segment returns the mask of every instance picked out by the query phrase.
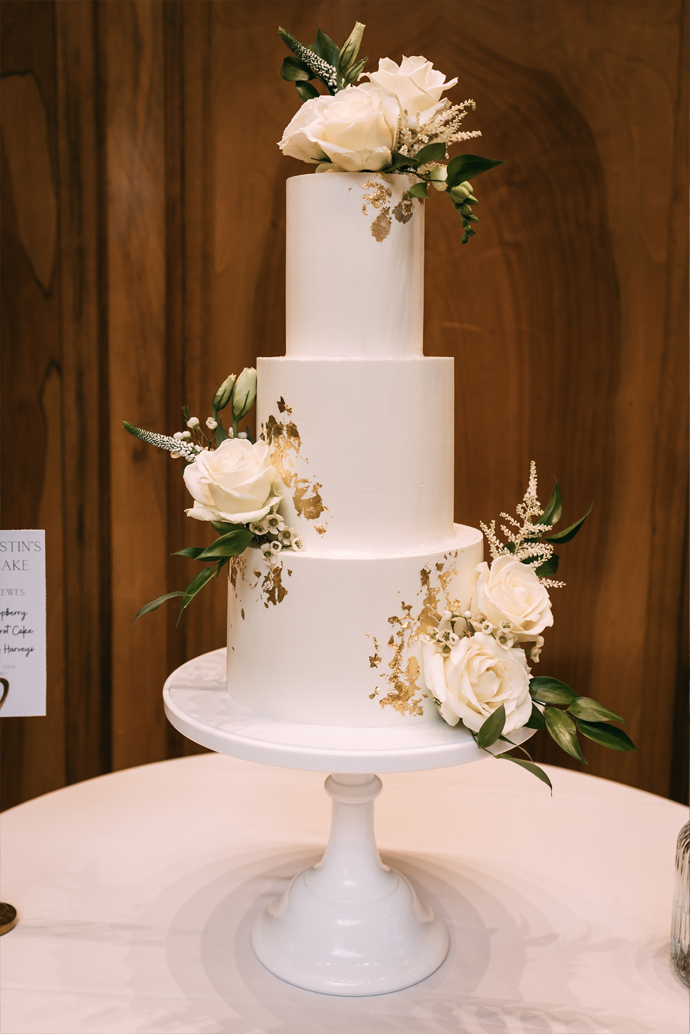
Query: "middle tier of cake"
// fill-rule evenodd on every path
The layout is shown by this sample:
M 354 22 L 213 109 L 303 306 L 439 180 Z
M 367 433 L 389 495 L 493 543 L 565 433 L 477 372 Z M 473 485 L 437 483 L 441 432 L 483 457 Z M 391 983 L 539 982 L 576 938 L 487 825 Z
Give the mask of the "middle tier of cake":
M 412 555 L 436 551 L 453 536 L 453 359 L 432 357 L 390 359 L 320 358 L 258 358 L 257 429 L 263 432 L 284 487 L 280 511 L 289 526 L 294 526 L 311 555 L 363 557 L 398 554 Z

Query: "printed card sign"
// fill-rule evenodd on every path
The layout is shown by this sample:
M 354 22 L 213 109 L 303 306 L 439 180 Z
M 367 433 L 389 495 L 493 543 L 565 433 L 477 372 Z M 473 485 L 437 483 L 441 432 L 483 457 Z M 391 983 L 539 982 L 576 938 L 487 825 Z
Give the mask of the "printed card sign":
M 40 716 L 46 714 L 46 597 L 45 574 L 45 534 L 43 530 L 1 530 L 0 535 L 0 717 L 21 716 Z

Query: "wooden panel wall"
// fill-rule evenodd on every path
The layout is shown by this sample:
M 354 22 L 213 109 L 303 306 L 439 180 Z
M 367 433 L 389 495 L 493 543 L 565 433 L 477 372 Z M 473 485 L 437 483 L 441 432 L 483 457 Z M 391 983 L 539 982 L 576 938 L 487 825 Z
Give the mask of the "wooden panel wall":
M 485 134 L 478 151 L 510 162 L 480 183 L 480 233 L 465 249 L 440 197 L 427 205 L 426 352 L 456 357 L 456 517 L 471 525 L 512 507 L 523 490 L 530 457 L 537 459 L 546 493 L 554 475 L 562 482 L 567 519 L 596 504 L 587 528 L 565 553 L 544 668 L 628 715 L 640 754 L 618 756 L 588 745 L 591 772 L 681 799 L 686 792 L 685 639 L 687 482 L 686 422 L 687 258 L 687 3 L 682 0 L 463 0 L 320 2 L 316 0 L 57 0 L 4 0 L 2 7 L 3 527 L 46 527 L 49 565 L 49 717 L 2 722 L 4 807 L 84 777 L 197 750 L 165 724 L 159 692 L 166 674 L 188 657 L 224 644 L 223 586 L 201 594 L 179 630 L 164 609 L 128 630 L 140 603 L 188 581 L 192 563 L 169 555 L 182 545 L 204 542 L 205 528 L 184 518 L 185 492 L 175 464 L 124 434 L 121 419 L 171 432 L 181 427 L 181 401 L 203 419 L 217 382 L 261 355 L 282 355 L 284 311 L 284 182 L 305 167 L 282 157 L 274 143 L 296 109 L 295 91 L 280 80 L 279 23 L 308 40 L 318 24 L 339 40 L 357 18 L 367 23 L 366 54 L 425 54 L 479 104 L 472 122 Z M 542 740 L 542 760 L 564 760 Z

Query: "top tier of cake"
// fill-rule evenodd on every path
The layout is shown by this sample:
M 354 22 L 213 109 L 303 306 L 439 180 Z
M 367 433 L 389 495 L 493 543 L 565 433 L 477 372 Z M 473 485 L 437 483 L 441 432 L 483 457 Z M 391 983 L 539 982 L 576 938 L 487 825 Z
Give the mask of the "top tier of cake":
M 363 172 L 302 175 L 287 180 L 286 327 L 286 357 L 301 358 L 348 357 L 375 358 L 414 358 L 423 353 L 424 204 L 406 197 L 413 177 Z

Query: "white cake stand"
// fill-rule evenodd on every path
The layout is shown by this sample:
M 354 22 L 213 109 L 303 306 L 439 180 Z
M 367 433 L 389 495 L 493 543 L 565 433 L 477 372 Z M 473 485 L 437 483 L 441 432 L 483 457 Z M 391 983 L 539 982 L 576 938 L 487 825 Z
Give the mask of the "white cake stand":
M 172 725 L 186 737 L 212 750 L 256 762 L 283 767 L 338 773 L 327 776 L 324 788 L 333 801 L 331 834 L 322 862 L 296 875 L 284 895 L 267 906 L 254 925 L 251 943 L 258 958 L 270 972 L 292 984 L 316 992 L 349 996 L 372 995 L 400 990 L 424 979 L 439 967 L 448 953 L 449 937 L 445 925 L 416 894 L 406 878 L 381 863 L 374 837 L 373 802 L 383 788 L 375 772 L 416 771 L 472 762 L 487 758 L 464 728 L 452 728 L 442 721 L 383 729 L 325 727 L 264 717 L 233 702 L 225 687 L 225 649 L 197 657 L 177 669 L 166 681 L 163 693 L 166 714 Z M 521 741 L 532 733 L 522 729 Z

